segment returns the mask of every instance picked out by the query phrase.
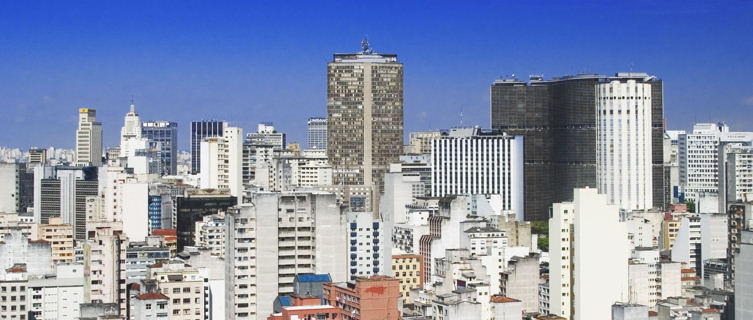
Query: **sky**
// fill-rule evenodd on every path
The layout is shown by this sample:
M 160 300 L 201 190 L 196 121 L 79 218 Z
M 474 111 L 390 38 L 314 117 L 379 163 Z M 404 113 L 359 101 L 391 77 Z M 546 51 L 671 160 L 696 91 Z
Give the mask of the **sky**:
M 258 122 L 272 122 L 279 131 L 288 133 L 288 142 L 306 142 L 306 119 L 326 115 L 326 64 L 332 60 L 332 53 L 360 52 L 360 41 L 366 36 L 376 52 L 397 54 L 404 67 L 404 114 L 405 132 L 473 125 L 489 126 L 489 87 L 496 78 L 513 74 L 525 80 L 529 74 L 543 74 L 546 78 L 581 73 L 647 72 L 664 80 L 665 116 L 669 129 L 691 129 L 694 122 L 726 121 L 734 131 L 753 131 L 753 1 L 463 1 L 232 1 L 0 1 L 0 146 L 19 148 L 42 147 L 74 148 L 78 107 L 96 108 L 98 120 L 103 123 L 104 147 L 117 146 L 121 127 L 132 97 L 142 120 L 163 120 L 179 122 L 179 147 L 188 149 L 190 120 L 221 119 L 252 132 Z

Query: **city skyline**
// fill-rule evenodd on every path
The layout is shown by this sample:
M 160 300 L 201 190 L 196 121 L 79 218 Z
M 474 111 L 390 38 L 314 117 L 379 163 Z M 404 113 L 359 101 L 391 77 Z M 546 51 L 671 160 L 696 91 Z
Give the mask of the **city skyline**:
M 378 23 L 394 12 L 397 3 L 363 13 L 365 6 L 354 4 L 305 6 L 290 4 L 231 4 L 221 7 L 196 4 L 177 5 L 170 3 L 103 7 L 66 5 L 37 11 L 33 4 L 5 3 L 0 11 L 0 30 L 5 30 L 7 48 L 0 53 L 0 67 L 5 76 L 0 81 L 3 108 L 7 113 L 0 127 L 0 135 L 9 136 L 31 125 L 36 130 L 4 142 L 4 146 L 25 149 L 33 146 L 74 148 L 74 137 L 68 132 L 76 126 L 75 109 L 95 108 L 103 125 L 103 146 L 116 146 L 123 114 L 128 112 L 131 95 L 144 120 L 179 122 L 179 150 L 188 150 L 190 121 L 217 119 L 250 130 L 259 122 L 273 122 L 277 129 L 288 134 L 291 142 L 306 143 L 306 119 L 326 116 L 326 65 L 333 53 L 357 51 L 359 43 L 366 35 L 377 53 L 398 53 L 405 65 L 405 132 L 454 127 L 462 124 L 488 127 L 489 85 L 497 78 L 513 74 L 524 80 L 531 74 L 543 74 L 547 78 L 584 72 L 608 75 L 623 71 L 650 72 L 665 81 L 665 115 L 668 129 L 690 129 L 693 123 L 725 120 L 736 131 L 753 126 L 753 90 L 745 82 L 753 61 L 743 53 L 751 51 L 751 44 L 738 40 L 751 37 L 750 3 L 731 8 L 696 2 L 678 5 L 642 2 L 638 5 L 590 4 L 571 8 L 568 4 L 503 4 L 483 3 L 472 6 L 445 3 L 401 4 L 392 24 Z M 631 28 L 610 28 L 611 21 L 631 21 Z M 588 25 L 572 23 L 588 19 Z M 261 12 L 280 13 L 265 16 Z

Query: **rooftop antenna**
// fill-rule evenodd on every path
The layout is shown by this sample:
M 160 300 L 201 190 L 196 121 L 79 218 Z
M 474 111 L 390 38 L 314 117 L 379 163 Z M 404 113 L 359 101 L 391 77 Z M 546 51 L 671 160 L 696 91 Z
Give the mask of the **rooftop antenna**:
M 368 54 L 372 52 L 373 52 L 369 47 L 367 36 L 365 36 L 361 43 L 362 51 L 361 53 L 364 54 Z
M 633 68 L 634 64 L 632 61 L 630 64 L 630 74 L 632 75 L 633 72 Z
M 461 106 L 460 119 L 460 126 L 462 129 L 463 125 L 463 111 Z
M 134 97 L 135 96 L 131 95 L 131 99 L 130 110 L 131 113 L 134 113 Z

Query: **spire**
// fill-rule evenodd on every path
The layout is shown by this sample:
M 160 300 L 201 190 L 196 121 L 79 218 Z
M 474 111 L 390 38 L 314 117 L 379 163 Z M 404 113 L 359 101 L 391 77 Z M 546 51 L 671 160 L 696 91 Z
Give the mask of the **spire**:
M 130 113 L 135 113 L 135 108 L 133 95 L 132 94 L 131 98 Z

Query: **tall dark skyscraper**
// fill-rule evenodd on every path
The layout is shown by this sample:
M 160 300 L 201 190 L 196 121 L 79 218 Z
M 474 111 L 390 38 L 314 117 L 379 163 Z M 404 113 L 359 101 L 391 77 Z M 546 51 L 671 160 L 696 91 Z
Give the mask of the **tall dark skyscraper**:
M 532 77 L 528 83 L 517 79 L 504 79 L 495 81 L 491 88 L 491 126 L 511 134 L 524 136 L 525 220 L 546 220 L 551 203 L 571 200 L 573 188 L 586 186 L 595 188 L 599 186 L 597 159 L 597 110 L 596 91 L 599 84 L 618 79 L 630 79 L 651 84 L 651 167 L 653 199 L 653 206 L 663 208 L 663 156 L 662 152 L 663 122 L 663 92 L 662 81 L 654 78 L 636 77 L 624 74 L 618 77 L 589 74 L 545 80 L 541 77 Z
M 191 124 L 191 173 L 196 174 L 200 173 L 201 142 L 205 137 L 222 137 L 224 128 L 226 126 L 225 122 L 221 121 L 209 120 L 211 121 L 193 121 Z
M 333 180 L 335 184 L 362 185 L 376 185 L 381 191 L 383 178 L 389 168 L 389 164 L 398 160 L 403 148 L 403 64 L 398 62 L 396 54 L 376 54 L 369 47 L 368 42 L 364 39 L 361 52 L 349 54 L 335 54 L 333 61 L 328 64 L 327 75 L 327 108 L 328 112 L 327 125 L 327 150 L 328 158 L 334 170 Z
M 147 139 L 151 142 L 158 142 L 161 147 L 159 154 L 160 168 L 160 175 L 171 175 L 176 174 L 177 165 L 178 133 L 177 129 L 178 124 L 174 122 L 160 121 L 149 121 L 141 123 L 142 137 Z

